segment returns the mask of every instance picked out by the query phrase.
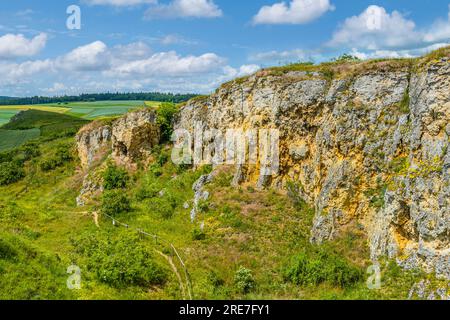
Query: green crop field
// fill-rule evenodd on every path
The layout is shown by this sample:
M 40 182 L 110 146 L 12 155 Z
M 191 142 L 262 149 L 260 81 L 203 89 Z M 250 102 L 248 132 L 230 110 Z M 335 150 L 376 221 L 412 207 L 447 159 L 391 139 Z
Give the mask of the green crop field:
M 40 129 L 36 128 L 25 130 L 0 130 L 0 152 L 15 148 L 23 144 L 28 141 L 36 138 L 40 136 Z
M 36 110 L 62 113 L 85 119 L 92 120 L 99 118 L 120 115 L 124 114 L 134 109 L 145 106 L 150 107 L 158 107 L 161 103 L 157 102 L 145 101 L 97 101 L 93 102 L 81 102 L 54 104 L 37 105 L 27 106 L 0 106 L 0 126 L 6 123 L 17 113 L 24 110 Z

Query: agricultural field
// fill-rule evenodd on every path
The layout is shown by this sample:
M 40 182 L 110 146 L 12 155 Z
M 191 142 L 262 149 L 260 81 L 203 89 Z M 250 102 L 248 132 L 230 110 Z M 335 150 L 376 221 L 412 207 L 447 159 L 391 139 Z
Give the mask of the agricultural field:
M 155 107 L 159 106 L 161 102 L 143 101 L 98 101 L 94 102 L 80 102 L 55 104 L 20 106 L 0 106 L 0 126 L 6 123 L 17 113 L 24 110 L 35 110 L 51 112 L 61 113 L 89 120 L 125 114 L 129 111 L 142 106 Z
M 57 137 L 66 136 L 73 136 L 81 127 L 89 122 L 88 120 L 73 116 L 68 114 L 31 109 L 14 118 L 14 119 L 0 127 L 0 153 L 12 149 L 19 147 L 29 141 L 42 137 L 50 140 Z
M 18 147 L 28 141 L 40 137 L 40 128 L 33 128 L 26 130 L 0 130 L 0 152 L 4 151 Z

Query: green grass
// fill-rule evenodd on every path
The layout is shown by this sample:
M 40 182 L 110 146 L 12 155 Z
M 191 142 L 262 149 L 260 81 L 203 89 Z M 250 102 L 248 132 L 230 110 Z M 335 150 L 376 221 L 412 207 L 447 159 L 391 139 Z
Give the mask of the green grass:
M 202 175 L 211 170 L 207 167 L 196 170 L 177 167 L 169 161 L 157 161 L 148 168 L 131 173 L 125 188 L 119 192 L 130 201 L 130 209 L 116 213 L 116 219 L 131 226 L 130 230 L 112 225 L 111 221 L 100 216 L 97 228 L 91 212 L 99 212 L 102 204 L 101 196 L 83 208 L 76 207 L 75 201 L 84 175 L 76 171 L 79 162 L 73 157 L 50 171 L 42 171 L 40 162 L 53 157 L 60 146 L 74 146 L 74 137 L 58 137 L 38 144 L 40 156 L 25 162 L 26 177 L 22 180 L 0 189 L 0 256 L 0 275 L 0 298 L 25 299 L 179 299 L 183 298 L 177 278 L 162 253 L 177 260 L 167 243 L 171 243 L 177 248 L 189 271 L 195 299 L 405 299 L 411 286 L 419 279 L 417 274 L 407 273 L 387 265 L 383 269 L 383 285 L 381 290 L 370 290 L 366 287 L 364 269 L 371 264 L 362 232 L 349 233 L 326 245 L 326 251 L 309 244 L 310 231 L 314 211 L 302 201 L 275 190 L 257 191 L 250 187 L 237 188 L 230 186 L 231 172 L 224 168 L 214 182 L 206 187 L 212 194 L 198 215 L 195 224 L 190 222 L 193 195 L 192 184 Z M 69 292 L 65 286 L 66 270 L 73 263 L 82 269 L 82 290 Z M 159 236 L 159 240 L 136 236 L 132 228 L 138 228 Z M 170 150 L 164 148 L 155 151 L 154 159 L 165 159 Z M 128 272 L 119 272 L 123 266 Z M 179 272 L 184 273 L 178 264 Z
M 28 141 L 36 138 L 40 136 L 40 129 L 36 128 L 25 130 L 0 130 L 0 152 L 6 151 L 20 146 Z

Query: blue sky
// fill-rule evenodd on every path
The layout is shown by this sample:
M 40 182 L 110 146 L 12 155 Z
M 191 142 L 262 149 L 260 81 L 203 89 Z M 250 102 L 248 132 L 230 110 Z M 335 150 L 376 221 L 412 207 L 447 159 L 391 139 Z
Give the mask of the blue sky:
M 361 58 L 416 56 L 450 43 L 450 0 L 352 0 L 244 0 L 58 0 L 18 0 L 0 2 L 0 95 L 18 96 L 76 94 L 86 92 L 111 91 L 163 91 L 208 93 L 224 81 L 254 72 L 263 67 L 298 61 L 324 61 L 348 51 Z M 69 16 L 66 11 L 70 5 L 77 5 L 81 11 L 81 30 L 69 30 L 65 24 Z

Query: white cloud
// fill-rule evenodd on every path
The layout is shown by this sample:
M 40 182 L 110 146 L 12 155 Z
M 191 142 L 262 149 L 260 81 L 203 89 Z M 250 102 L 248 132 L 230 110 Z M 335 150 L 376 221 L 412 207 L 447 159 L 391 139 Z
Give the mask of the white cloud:
M 118 45 L 113 48 L 113 55 L 115 59 L 123 60 L 127 61 L 128 60 L 132 60 L 141 59 L 146 57 L 150 55 L 152 51 L 150 47 L 145 43 L 141 41 L 123 45 Z
M 397 11 L 389 13 L 382 7 L 372 5 L 358 16 L 354 16 L 346 19 L 342 26 L 335 32 L 329 45 L 336 46 L 343 46 L 350 47 L 355 46 L 370 50 L 377 50 L 385 48 L 399 48 L 411 45 L 416 43 L 421 39 L 416 30 L 415 23 L 411 20 L 406 19 L 402 14 Z
M 214 18 L 221 17 L 223 14 L 222 10 L 215 4 L 213 0 L 173 0 L 168 4 L 160 4 L 152 7 L 147 10 L 145 14 L 145 19 L 166 18 Z
M 253 24 L 305 24 L 317 19 L 327 12 L 334 10 L 335 7 L 330 3 L 330 0 L 292 0 L 289 4 L 282 2 L 276 3 L 271 6 L 265 6 L 260 9 L 258 13 L 253 19 Z
M 229 66 L 226 59 L 213 53 L 207 53 L 199 55 L 181 55 L 173 51 L 152 53 L 150 48 L 143 42 L 139 42 L 109 47 L 101 41 L 96 41 L 89 44 L 78 47 L 67 53 L 53 59 L 28 61 L 22 63 L 0 62 L 0 84 L 3 89 L 3 94 L 18 96 L 34 94 L 54 95 L 67 94 L 76 94 L 85 92 L 142 90 L 147 91 L 199 92 L 204 93 L 210 92 L 223 82 L 234 78 L 252 73 L 260 68 L 255 65 L 246 65 L 236 68 Z
M 170 35 L 166 35 L 159 39 L 158 39 L 161 44 L 166 45 L 180 45 L 178 44 L 185 45 L 193 45 L 197 44 L 197 42 L 193 40 L 187 39 L 179 35 L 175 34 L 168 34 Z
M 12 85 L 17 83 L 21 83 L 30 81 L 30 77 L 36 74 L 43 73 L 47 73 L 52 72 L 52 61 L 48 59 L 46 60 L 27 61 L 22 63 L 0 63 L 0 74 L 2 74 L 2 77 L 0 77 L 0 85 Z
M 448 19 L 446 20 L 440 19 L 435 22 L 426 32 L 424 36 L 424 40 L 427 42 L 445 41 L 449 41 L 450 39 L 450 3 L 449 6 Z
M 138 60 L 130 62 L 114 67 L 110 72 L 119 76 L 142 76 L 151 77 L 156 76 L 175 77 L 192 75 L 212 72 L 225 65 L 226 60 L 212 53 L 207 53 L 200 56 L 190 56 L 182 57 L 173 51 L 168 52 L 163 52 L 155 54 L 146 59 Z
M 243 65 L 239 68 L 238 77 L 243 76 L 251 75 L 261 69 L 259 65 L 252 64 L 250 65 Z
M 310 56 L 306 50 L 300 49 L 292 49 L 294 50 L 278 51 L 272 51 L 257 53 L 250 56 L 250 60 L 254 61 L 277 62 L 285 62 L 304 61 L 308 60 Z
M 48 37 L 46 33 L 42 33 L 31 39 L 27 39 L 24 35 L 20 34 L 7 34 L 0 37 L 0 58 L 5 58 L 7 59 L 21 57 L 29 57 L 38 54 L 41 50 L 45 48 L 47 41 Z
M 450 40 L 450 11 L 448 20 L 437 20 L 431 27 L 418 30 L 414 21 L 408 19 L 398 11 L 388 13 L 383 7 L 372 5 L 359 15 L 348 18 L 338 29 L 334 34 L 328 45 L 335 47 L 357 48 L 367 50 L 377 51 L 384 50 L 401 50 L 424 47 L 431 45 L 438 42 L 444 42 Z
M 355 48 L 353 48 L 350 54 L 360 59 L 364 60 L 368 59 L 387 58 L 411 58 L 421 56 L 443 47 L 448 46 L 450 43 L 437 43 L 432 45 L 421 48 L 401 50 L 378 50 L 367 52 L 361 51 Z
M 157 0 L 84 0 L 83 2 L 87 3 L 89 5 L 106 5 L 118 7 L 134 6 L 144 4 L 153 4 L 157 3 Z
M 57 59 L 55 63 L 57 67 L 65 70 L 78 71 L 96 71 L 108 69 L 111 62 L 111 58 L 110 53 L 106 44 L 100 41 L 97 41 L 90 44 L 76 48 L 67 54 Z

